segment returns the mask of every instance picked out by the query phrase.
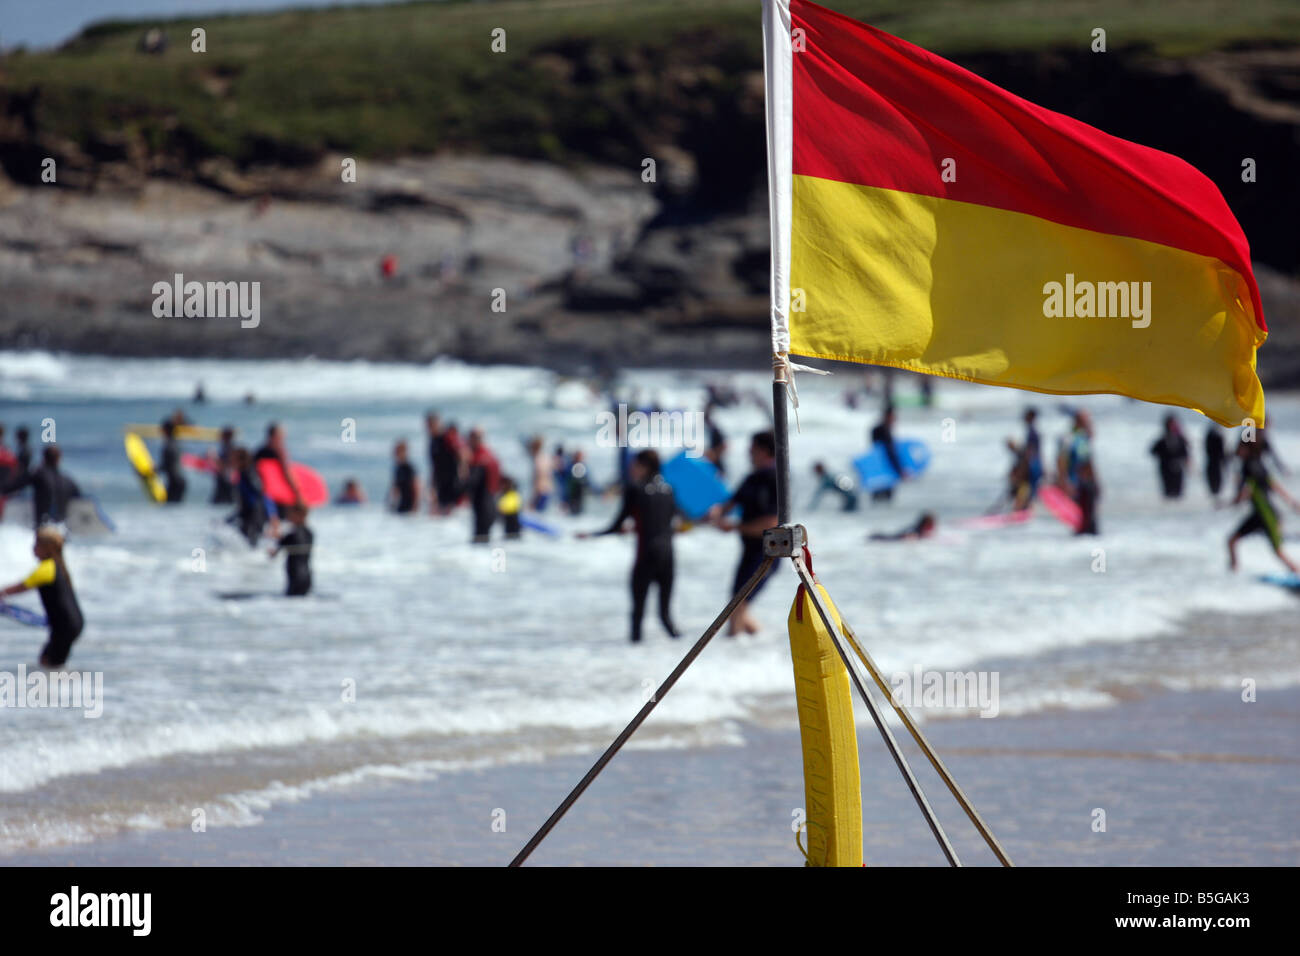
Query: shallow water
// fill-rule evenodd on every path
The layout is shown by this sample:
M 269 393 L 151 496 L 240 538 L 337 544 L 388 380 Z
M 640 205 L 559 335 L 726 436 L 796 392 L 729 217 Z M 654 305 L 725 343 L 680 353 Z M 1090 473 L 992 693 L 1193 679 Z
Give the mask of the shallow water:
M 116 535 L 72 541 L 67 560 L 89 623 L 69 664 L 104 674 L 104 714 L 93 721 L 70 709 L 0 709 L 0 851 L 10 852 L 134 829 L 189 825 L 192 808 L 206 807 L 209 825 L 253 823 L 267 806 L 371 778 L 413 777 L 587 750 L 620 728 L 685 651 L 647 617 L 647 643 L 632 649 L 625 640 L 631 539 L 557 540 L 535 536 L 486 548 L 469 545 L 468 516 L 398 518 L 374 504 L 358 509 L 321 508 L 313 517 L 317 597 L 285 602 L 282 565 L 235 539 L 206 500 L 209 479 L 193 475 L 189 503 L 166 510 L 147 505 L 121 451 L 121 425 L 156 421 L 179 404 L 200 424 L 235 424 L 253 445 L 269 419 L 285 423 L 292 457 L 317 467 L 333 488 L 355 475 L 375 501 L 383 495 L 392 440 L 407 436 L 424 474 L 421 414 L 432 406 L 463 424 L 482 424 L 508 473 L 527 476 L 521 438 L 534 432 L 587 451 L 597 481 L 613 479 L 615 450 L 596 446 L 600 403 L 583 386 L 531 369 L 309 362 L 144 361 L 0 353 L 0 420 L 11 426 L 53 419 L 69 473 L 99 498 L 118 526 Z M 1003 531 L 961 531 L 951 521 L 984 511 L 1001 487 L 1021 406 L 1034 402 L 1048 449 L 1067 424 L 1051 397 L 941 382 L 938 408 L 901 408 L 898 435 L 927 440 L 935 456 L 924 479 L 904 486 L 892 504 L 841 516 L 829 499 L 809 513 L 812 460 L 842 471 L 863 447 L 872 412 L 848 410 L 839 397 L 850 376 L 800 377 L 800 432 L 793 437 L 795 517 L 808 525 L 819 575 L 884 670 L 996 668 L 1001 714 L 1107 706 L 1161 689 L 1234 689 L 1248 676 L 1262 688 L 1300 686 L 1291 594 L 1252 579 L 1276 564 L 1261 538 L 1243 545 L 1243 573 L 1227 575 L 1223 541 L 1242 513 L 1210 506 L 1197 472 L 1182 502 L 1160 502 L 1149 447 L 1165 410 L 1105 396 L 1078 401 L 1094 412 L 1103 492 L 1102 539 L 1076 539 L 1048 515 Z M 789 728 L 795 721 L 784 621 L 795 584 L 784 568 L 756 602 L 763 635 L 711 645 L 638 736 L 639 747 L 699 747 L 734 741 L 744 722 Z M 734 537 L 701 527 L 678 538 L 675 614 L 687 634 L 701 631 L 725 602 L 737 552 Z M 699 408 L 706 378 L 767 394 L 765 375 L 652 373 L 629 377 L 664 408 Z M 1284 459 L 1300 464 L 1300 400 L 1273 395 L 1274 439 Z M 34 662 L 43 634 L 0 620 L 0 671 Z M 757 402 L 717 415 L 732 441 L 731 473 L 743 474 L 745 437 L 766 421 Z M 865 534 L 908 525 L 922 508 L 939 514 L 940 536 L 928 542 L 867 546 Z M 0 578 L 16 581 L 31 569 L 29 531 L 0 524 Z M 545 518 L 566 531 L 602 527 L 616 502 L 594 499 L 586 516 Z M 1202 420 L 1180 414 L 1198 451 Z M 227 591 L 266 591 L 265 599 L 221 600 Z M 193 407 L 187 399 L 201 379 L 210 401 Z M 355 421 L 356 442 L 341 440 L 347 419 Z

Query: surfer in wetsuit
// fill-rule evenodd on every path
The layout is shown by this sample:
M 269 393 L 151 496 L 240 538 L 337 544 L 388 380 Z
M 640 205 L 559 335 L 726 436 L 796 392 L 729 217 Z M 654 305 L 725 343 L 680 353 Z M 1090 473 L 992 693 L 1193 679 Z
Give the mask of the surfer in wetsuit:
M 886 405 L 880 421 L 872 428 L 870 435 L 870 442 L 873 447 L 878 444 L 882 445 L 887 459 L 897 475 L 904 479 L 907 474 L 898 452 L 893 435 L 893 429 L 896 419 L 896 413 L 892 405 Z M 877 489 L 871 493 L 872 500 L 887 501 L 892 499 L 893 485 L 889 487 Z M 887 378 L 886 382 L 892 382 L 892 378 Z
M 655 451 L 646 449 L 637 453 L 629 464 L 629 482 L 624 487 L 622 507 L 611 524 L 595 536 L 624 532 L 627 521 L 632 520 L 637 538 L 637 549 L 630 582 L 632 596 L 631 641 L 637 643 L 641 641 L 644 610 L 651 584 L 658 587 L 659 617 L 666 631 L 675 639 L 680 636 L 672 621 L 670 606 L 674 577 L 673 533 L 677 507 L 672 487 L 660 474 L 660 459 Z M 584 533 L 578 537 L 592 537 Z
M 232 504 L 235 499 L 235 486 L 230 477 L 233 470 L 234 431 L 232 427 L 227 426 L 222 429 L 218 446 L 214 454 L 210 454 L 209 460 L 214 464 L 214 485 L 211 500 L 211 504 Z
M 272 422 L 267 426 L 265 443 L 253 454 L 254 463 L 270 458 L 278 463 L 286 483 L 294 496 L 295 503 L 305 504 L 291 469 L 284 436 L 284 430 L 278 423 Z
M 521 514 L 523 503 L 517 484 L 511 476 L 501 476 L 501 493 L 496 502 L 497 511 L 501 516 L 506 538 L 512 540 L 520 538 L 522 529 Z
M 500 482 L 500 469 L 498 461 L 485 444 L 482 430 L 476 427 L 468 435 L 467 477 L 466 488 L 469 496 L 472 513 L 473 530 L 472 539 L 474 543 L 488 543 L 492 525 L 497 517 L 496 499 Z
M 287 579 L 286 596 L 302 596 L 308 594 L 312 585 L 310 558 L 314 537 L 306 523 L 307 511 L 306 506 L 294 505 L 286 509 L 285 516 L 291 528 L 280 537 L 270 553 L 273 557 L 282 551 L 286 553 L 286 571 Z
M 63 557 L 64 538 L 56 527 L 46 526 L 38 529 L 33 550 L 40 563 L 27 578 L 0 591 L 0 598 L 36 588 L 45 610 L 49 628 L 49 638 L 40 655 L 40 666 L 48 668 L 59 667 L 66 662 L 73 642 L 79 637 L 84 627 L 84 620 Z
M 872 533 L 867 540 L 879 542 L 893 542 L 922 539 L 930 537 L 937 526 L 937 520 L 932 512 L 923 512 L 915 522 L 901 531 L 889 534 L 879 533 Z
M 252 457 L 243 446 L 233 449 L 232 459 L 238 478 L 236 490 L 237 511 L 226 520 L 235 525 L 252 546 L 256 546 L 268 518 L 275 516 L 278 524 L 278 515 L 274 505 L 265 494 Z
M 37 529 L 46 524 L 62 522 L 66 519 L 68 502 L 73 498 L 80 497 L 81 493 L 77 485 L 59 470 L 61 452 L 57 445 L 51 444 L 44 449 L 42 466 L 30 471 L 25 470 L 0 489 L 0 494 L 10 494 L 29 486 L 33 488 L 33 513 Z
M 1300 574 L 1300 569 L 1283 550 L 1280 520 L 1269 494 L 1275 492 L 1294 509 L 1300 510 L 1300 505 L 1269 474 L 1264 464 L 1266 446 L 1260 441 L 1241 441 L 1236 454 L 1242 459 L 1241 481 L 1234 503 L 1250 502 L 1251 510 L 1247 517 L 1234 531 L 1228 541 L 1230 570 L 1237 570 L 1236 544 L 1240 539 L 1256 532 L 1263 532 L 1268 538 L 1277 557 L 1295 574 Z
M 579 515 L 583 512 L 586 493 L 591 489 L 588 467 L 585 461 L 585 453 L 579 449 L 574 451 L 565 480 L 563 495 L 565 503 L 570 514 Z
M 1065 453 L 1068 488 L 1081 511 L 1081 523 L 1076 535 L 1099 535 L 1097 505 L 1100 495 L 1100 488 L 1095 469 L 1092 446 L 1093 431 L 1090 416 L 1085 410 L 1075 412 L 1073 430 Z
M 1167 415 L 1164 420 L 1164 431 L 1160 438 L 1151 446 L 1150 453 L 1158 460 L 1158 471 L 1164 497 L 1170 499 L 1180 498 L 1182 494 L 1184 474 L 1189 458 L 1189 448 L 1174 415 Z
M 29 442 L 29 429 L 25 426 L 18 426 L 15 431 L 15 437 L 16 445 L 13 453 L 17 463 L 18 474 L 26 474 L 30 469 L 32 451 Z
M 1212 422 L 1207 427 L 1204 443 L 1204 448 L 1206 457 L 1205 472 L 1205 479 L 1211 496 L 1218 505 L 1218 496 L 1221 489 L 1226 452 L 1225 444 L 1222 431 L 1218 425 Z
M 1007 439 L 1007 446 L 1015 458 L 1009 477 L 1009 492 L 1014 510 L 1026 509 L 1036 496 L 1038 486 L 1043 476 L 1041 453 L 1041 440 L 1035 424 L 1037 415 L 1036 408 L 1027 408 L 1023 416 L 1026 430 L 1024 442 L 1018 446 L 1012 439 Z
M 176 423 L 170 419 L 163 422 L 161 426 L 163 441 L 160 457 L 160 473 L 166 477 L 166 503 L 180 503 L 183 499 L 187 484 L 180 460 L 181 453 L 176 437 Z
M 460 494 L 462 449 L 457 427 L 451 422 L 443 430 L 436 415 L 434 421 L 429 427 L 439 427 L 438 431 L 431 434 L 429 451 L 432 469 L 432 480 L 436 495 L 430 508 L 440 514 L 448 514 L 455 505 Z
M 764 561 L 762 542 L 763 531 L 778 524 L 778 499 L 775 460 L 776 449 L 774 432 L 764 431 L 753 435 L 749 452 L 753 470 L 727 501 L 713 506 L 708 513 L 709 520 L 722 530 L 739 531 L 742 547 L 741 557 L 735 573 L 732 593 L 734 597 Z M 740 631 L 755 633 L 760 629 L 748 611 L 748 604 L 770 576 L 770 571 L 761 578 L 747 599 L 739 603 L 730 620 L 728 636 L 736 636 Z M 726 517 L 727 513 L 738 505 L 742 511 L 739 521 Z
M 16 477 L 18 473 L 18 467 L 17 460 L 4 441 L 5 430 L 3 424 L 0 424 L 0 488 L 4 487 L 8 482 Z M 5 498 L 0 494 L 0 518 L 3 518 Z
M 818 480 L 818 486 L 813 498 L 809 505 L 809 510 L 815 510 L 823 496 L 827 492 L 834 492 L 840 495 L 842 499 L 842 511 L 847 512 L 858 510 L 858 495 L 854 489 L 852 480 L 845 475 L 835 476 L 828 471 L 822 461 L 814 463 L 813 470 Z
M 399 440 L 394 447 L 394 472 L 389 494 L 389 504 L 395 512 L 401 514 L 408 514 L 417 510 L 419 503 L 419 484 L 416 472 L 408 459 L 408 447 L 405 440 Z

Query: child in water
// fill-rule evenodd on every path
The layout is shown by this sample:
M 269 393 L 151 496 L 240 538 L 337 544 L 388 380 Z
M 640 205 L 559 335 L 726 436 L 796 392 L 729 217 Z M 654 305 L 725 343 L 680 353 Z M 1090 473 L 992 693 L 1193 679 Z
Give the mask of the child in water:
M 40 563 L 26 579 L 0 591 L 0 601 L 5 596 L 36 588 L 46 612 L 49 628 L 49 639 L 41 653 L 39 661 L 42 667 L 55 668 L 64 664 L 69 656 L 72 643 L 78 638 L 84 626 L 84 620 L 64 562 L 62 552 L 64 537 L 58 529 L 51 525 L 38 529 L 33 550 Z
M 503 476 L 501 480 L 502 492 L 497 501 L 497 512 L 502 516 L 506 539 L 517 539 L 521 537 L 521 516 L 522 500 L 516 482 L 509 476 Z
M 311 590 L 312 579 L 310 565 L 310 557 L 313 541 L 313 534 L 306 524 L 307 510 L 305 506 L 295 505 L 287 508 L 285 516 L 290 525 L 289 530 L 280 537 L 276 545 L 270 552 L 273 557 L 283 550 L 286 554 L 287 596 L 304 596 Z

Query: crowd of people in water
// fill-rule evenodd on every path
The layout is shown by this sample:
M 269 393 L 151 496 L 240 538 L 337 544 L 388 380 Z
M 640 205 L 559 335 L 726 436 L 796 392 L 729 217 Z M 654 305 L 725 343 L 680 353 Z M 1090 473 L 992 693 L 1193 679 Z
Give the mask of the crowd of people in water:
M 525 526 L 558 534 L 539 520 L 551 510 L 574 516 L 584 515 L 591 494 L 621 494 L 621 507 L 607 527 L 577 534 L 581 539 L 630 531 L 636 536 L 631 576 L 631 641 L 639 642 L 651 585 L 657 588 L 659 620 L 671 638 L 680 636 L 671 612 L 675 567 L 673 545 L 675 533 L 701 523 L 738 535 L 742 551 L 731 583 L 733 599 L 763 565 L 762 533 L 778 523 L 777 439 L 770 429 L 749 436 L 749 471 L 727 498 L 693 520 L 681 511 L 657 450 L 618 448 L 618 479 L 603 490 L 593 481 L 583 450 L 548 444 L 541 435 L 526 439 L 529 486 L 504 473 L 481 428 L 472 426 L 463 436 L 457 424 L 432 411 L 425 416 L 427 474 L 423 481 L 406 439 L 395 441 L 385 505 L 396 514 L 448 516 L 463 508 L 469 515 L 472 542 L 487 543 L 499 522 L 506 538 L 518 538 Z M 201 458 L 184 454 L 180 445 L 190 424 L 179 410 L 161 424 L 156 474 L 171 505 L 184 500 L 189 488 L 185 470 L 199 468 L 212 474 L 211 504 L 231 506 L 228 522 L 254 548 L 269 539 L 271 555 L 286 555 L 286 596 L 303 596 L 312 591 L 310 505 L 298 484 L 282 425 L 271 422 L 256 450 L 237 443 L 235 428 L 221 428 L 216 445 Z M 42 666 L 61 667 L 85 624 L 63 557 L 68 503 L 82 495 L 76 483 L 62 472 L 60 447 L 44 443 L 37 465 L 27 428 L 17 428 L 12 450 L 0 424 L 0 516 L 6 496 L 31 488 L 37 567 L 29 576 L 0 591 L 0 598 L 36 588 L 46 612 L 50 637 L 40 656 Z M 1005 490 L 988 513 L 1024 516 L 1050 485 L 1075 504 L 1077 535 L 1099 535 L 1100 483 L 1094 457 L 1094 426 L 1086 410 L 1061 407 L 1070 417 L 1070 429 L 1058 439 L 1050 475 L 1034 407 L 1023 411 L 1024 436 L 1005 442 L 1012 459 Z M 1264 534 L 1279 559 L 1295 574 L 1300 570 L 1285 551 L 1273 494 L 1299 511 L 1300 506 L 1272 476 L 1266 461 L 1287 472 L 1262 429 L 1245 429 L 1230 459 L 1225 430 L 1210 423 L 1204 438 L 1204 480 L 1217 505 L 1234 457 L 1241 465 L 1233 504 L 1249 503 L 1249 513 L 1228 539 L 1229 565 L 1236 570 L 1238 542 L 1251 534 Z M 1162 495 L 1170 500 L 1182 497 L 1191 460 L 1190 444 L 1171 413 L 1151 449 Z M 703 418 L 708 435 L 700 456 L 725 482 L 727 441 L 713 413 L 737 401 L 737 395 L 711 387 Z M 858 510 L 862 496 L 855 481 L 816 462 L 812 511 L 831 493 L 845 512 Z M 913 478 L 894 434 L 896 411 L 888 403 L 867 435 L 902 482 Z M 872 541 L 905 541 L 931 537 L 939 522 L 928 510 L 899 532 L 870 535 Z M 731 636 L 759 630 L 747 604 L 763 586 L 765 576 L 735 609 L 728 626 Z M 337 507 L 363 504 L 368 499 L 358 479 L 348 477 L 332 500 Z M 267 462 L 283 483 L 278 499 L 269 494 L 263 478 Z M 893 485 L 869 491 L 873 503 L 888 503 Z

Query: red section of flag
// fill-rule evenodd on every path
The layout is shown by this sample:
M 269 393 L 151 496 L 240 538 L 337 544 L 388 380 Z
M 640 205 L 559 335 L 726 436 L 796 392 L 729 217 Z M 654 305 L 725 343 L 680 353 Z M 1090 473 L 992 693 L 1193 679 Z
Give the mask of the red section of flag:
M 804 49 L 793 52 L 793 174 L 951 199 L 1023 213 L 1069 226 L 1149 241 L 1221 260 L 1241 275 L 1250 288 L 1256 324 L 1267 331 L 1245 236 L 1216 186 L 1195 168 L 1175 156 L 1123 140 L 1022 99 L 925 50 L 805 0 L 791 0 L 792 30 L 802 30 Z M 943 160 L 955 159 L 955 182 L 943 182 Z

